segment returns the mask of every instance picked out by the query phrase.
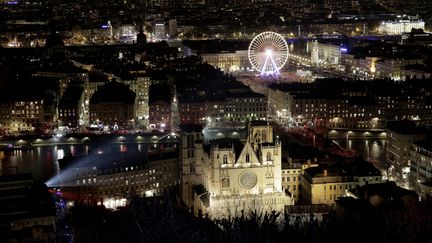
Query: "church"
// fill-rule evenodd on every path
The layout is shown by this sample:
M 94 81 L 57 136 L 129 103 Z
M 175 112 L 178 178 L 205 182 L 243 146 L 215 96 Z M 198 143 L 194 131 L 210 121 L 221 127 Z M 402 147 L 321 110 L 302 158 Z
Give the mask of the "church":
M 192 212 L 197 215 L 207 215 L 213 218 L 222 218 L 239 216 L 243 213 L 254 211 L 260 212 L 283 211 L 285 206 L 294 204 L 291 197 L 282 190 L 281 143 L 273 137 L 273 128 L 268 122 L 260 121 L 252 121 L 247 128 L 246 137 L 242 139 L 225 138 L 212 140 L 207 142 L 202 132 L 202 127 L 198 125 L 186 125 L 182 127 L 181 146 L 181 165 L 182 171 L 181 180 L 181 194 L 183 200 Z

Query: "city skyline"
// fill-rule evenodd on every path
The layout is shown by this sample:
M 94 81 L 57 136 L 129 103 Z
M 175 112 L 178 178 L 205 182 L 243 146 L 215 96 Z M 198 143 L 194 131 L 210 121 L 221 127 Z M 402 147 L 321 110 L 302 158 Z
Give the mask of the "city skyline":
M 2 0 L 0 4 L 0 232 L 0 241 L 13 242 L 344 242 L 427 242 L 431 240 L 432 166 L 432 76 L 432 5 L 427 1 L 376 0 L 372 1 L 320 0 L 283 1 L 251 0 L 219 1 L 191 0 L 74 1 L 60 0 Z

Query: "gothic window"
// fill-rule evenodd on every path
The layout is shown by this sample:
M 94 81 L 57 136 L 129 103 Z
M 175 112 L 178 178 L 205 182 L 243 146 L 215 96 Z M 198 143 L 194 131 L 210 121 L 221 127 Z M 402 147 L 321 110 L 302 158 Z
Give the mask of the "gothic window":
M 187 147 L 189 148 L 194 147 L 194 136 L 192 134 L 188 134 L 186 138 L 187 138 Z
M 262 141 L 265 142 L 266 142 L 267 138 L 266 137 L 266 131 L 263 131 L 262 134 Z
M 267 161 L 271 161 L 271 153 L 269 152 L 268 151 L 266 157 Z
M 188 150 L 187 153 L 187 157 L 189 158 L 193 158 L 194 156 L 194 150 Z
M 250 158 L 249 153 L 246 153 L 245 160 L 246 158 L 246 163 L 249 163 L 250 162 Z
M 191 163 L 190 166 L 190 173 L 195 173 L 195 167 L 193 163 Z
M 259 143 L 260 141 L 260 139 L 261 135 L 259 131 L 255 134 L 255 142 Z
M 228 162 L 228 157 L 229 156 L 225 155 L 223 157 L 223 164 L 227 164 Z

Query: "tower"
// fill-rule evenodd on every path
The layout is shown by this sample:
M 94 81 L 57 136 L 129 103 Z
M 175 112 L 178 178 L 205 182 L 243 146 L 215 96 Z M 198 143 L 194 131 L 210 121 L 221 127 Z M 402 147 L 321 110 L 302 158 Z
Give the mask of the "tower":
M 139 32 L 137 35 L 137 46 L 139 50 L 143 50 L 147 42 L 147 37 L 144 33 L 143 27 L 144 26 L 140 25 Z
M 316 40 L 312 42 L 311 59 L 311 63 L 317 66 L 319 66 L 319 53 L 318 40 L 317 42 Z
M 181 171 L 181 195 L 184 202 L 188 205 L 192 212 L 194 211 L 194 188 L 198 185 L 202 184 L 202 174 L 203 152 L 203 140 L 204 136 L 202 133 L 202 126 L 194 124 L 183 125 L 182 128 L 180 149 Z

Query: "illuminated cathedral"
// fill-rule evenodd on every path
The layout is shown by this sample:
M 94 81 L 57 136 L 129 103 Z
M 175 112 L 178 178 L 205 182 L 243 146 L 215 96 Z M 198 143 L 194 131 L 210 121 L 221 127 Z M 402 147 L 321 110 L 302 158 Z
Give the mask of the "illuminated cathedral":
M 256 121 L 248 125 L 246 139 L 235 139 L 227 138 L 212 140 L 206 143 L 202 131 L 202 127 L 197 125 L 188 125 L 183 127 L 181 144 L 182 184 L 182 198 L 191 211 L 198 215 L 208 215 L 215 218 L 235 216 L 255 210 L 259 212 L 282 211 L 286 205 L 292 205 L 294 201 L 282 189 L 281 147 L 281 143 L 273 137 L 273 127 L 266 122 Z

